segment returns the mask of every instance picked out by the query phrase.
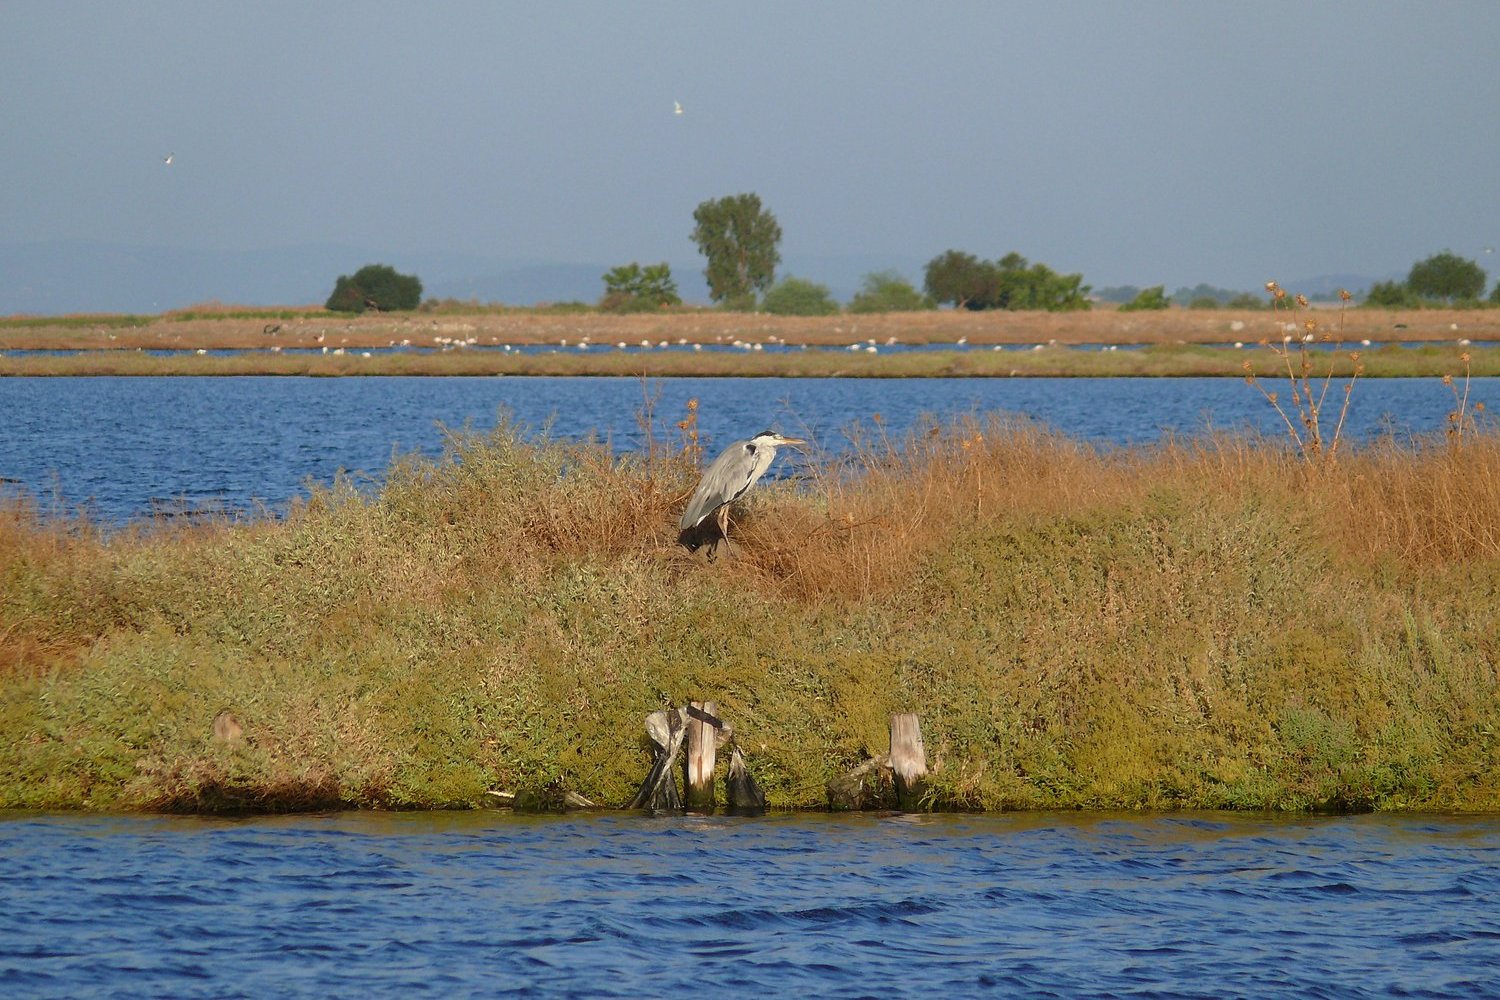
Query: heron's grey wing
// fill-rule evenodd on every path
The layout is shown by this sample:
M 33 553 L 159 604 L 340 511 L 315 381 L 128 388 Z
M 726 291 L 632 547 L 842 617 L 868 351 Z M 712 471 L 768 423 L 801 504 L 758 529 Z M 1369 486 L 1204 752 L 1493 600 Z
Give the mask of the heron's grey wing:
M 679 522 L 680 531 L 695 527 L 722 505 L 730 501 L 748 486 L 747 476 L 753 464 L 754 454 L 746 450 L 749 441 L 738 441 L 726 448 L 708 467 L 693 494 Z

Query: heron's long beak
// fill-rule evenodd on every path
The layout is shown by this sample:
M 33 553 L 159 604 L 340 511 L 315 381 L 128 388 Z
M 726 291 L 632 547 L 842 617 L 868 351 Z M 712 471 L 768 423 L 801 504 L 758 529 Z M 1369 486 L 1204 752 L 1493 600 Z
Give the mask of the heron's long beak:
M 782 445 L 795 445 L 807 443 L 804 439 L 800 439 L 796 438 L 783 436 L 779 444 Z

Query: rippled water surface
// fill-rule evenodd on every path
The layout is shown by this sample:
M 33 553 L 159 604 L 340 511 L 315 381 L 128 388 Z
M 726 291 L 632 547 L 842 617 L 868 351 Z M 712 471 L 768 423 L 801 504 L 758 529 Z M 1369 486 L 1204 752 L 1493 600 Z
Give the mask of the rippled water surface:
M 594 814 L 531 818 L 486 814 L 365 814 L 246 820 L 0 814 L 0 994 L 8 996 L 552 995 L 640 997 L 723 990 L 735 996 L 770 990 L 788 996 L 978 995 L 1216 997 L 1492 996 L 1500 973 L 1500 823 L 1493 819 L 1356 817 L 1266 820 L 1211 814 L 1141 816 L 1019 815 L 977 817 L 789 815 L 755 820 Z
M 601 437 L 623 450 L 643 450 L 646 441 L 639 419 L 648 386 L 628 378 L 367 377 L 363 378 L 183 377 L 0 378 L 0 481 L 0 488 L 23 489 L 115 522 L 149 512 L 158 504 L 218 502 L 242 510 L 258 499 L 276 508 L 305 491 L 306 481 L 329 482 L 341 468 L 378 479 L 396 451 L 438 451 L 442 440 L 438 425 L 491 428 L 502 409 L 535 429 L 549 424 L 555 438 Z M 850 423 L 880 416 L 888 430 L 899 435 L 925 414 L 939 418 L 990 411 L 1022 415 L 1082 439 L 1121 444 L 1158 440 L 1163 433 L 1196 434 L 1209 427 L 1284 433 L 1280 419 L 1258 393 L 1237 379 L 834 379 L 675 378 L 651 381 L 657 437 L 670 441 L 689 398 L 701 400 L 700 425 L 710 450 L 773 425 L 838 451 Z M 1390 430 L 1403 434 L 1439 432 L 1454 399 L 1438 379 L 1381 379 L 1359 383 L 1347 430 L 1359 440 Z M 1469 401 L 1500 410 L 1500 379 L 1475 379 Z M 778 471 L 794 467 L 795 455 L 778 463 Z

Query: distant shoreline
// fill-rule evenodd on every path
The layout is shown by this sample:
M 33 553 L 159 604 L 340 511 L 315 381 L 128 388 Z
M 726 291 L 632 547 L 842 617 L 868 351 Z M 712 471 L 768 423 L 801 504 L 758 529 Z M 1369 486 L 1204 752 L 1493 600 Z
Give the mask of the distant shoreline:
M 390 375 L 513 375 L 655 377 L 978 377 L 1243 376 L 1247 359 L 1259 377 L 1273 376 L 1286 367 L 1272 349 L 1315 322 L 1315 364 L 1336 341 L 1339 367 L 1353 369 L 1347 355 L 1358 351 L 1366 377 L 1422 377 L 1462 372 L 1461 356 L 1471 347 L 1472 375 L 1500 375 L 1500 310 L 1349 311 L 1342 316 L 1323 308 L 1296 314 L 1183 309 L 1131 313 L 1103 309 L 1078 313 L 940 312 L 845 315 L 811 318 L 688 310 L 657 314 L 508 310 L 344 316 L 313 310 L 210 316 L 15 318 L 0 321 L 0 376 L 257 375 L 307 376 Z M 881 353 L 892 344 L 942 346 L 953 349 Z M 150 350 L 250 352 L 231 356 L 204 354 L 151 355 Z M 492 348 L 549 345 L 557 352 L 520 354 Z M 722 348 L 739 342 L 744 351 L 682 350 L 691 343 Z M 14 355 L 5 351 L 76 350 L 77 355 Z M 808 346 L 800 352 L 754 350 L 755 346 Z M 1111 344 L 1145 349 L 1113 352 L 1096 347 Z

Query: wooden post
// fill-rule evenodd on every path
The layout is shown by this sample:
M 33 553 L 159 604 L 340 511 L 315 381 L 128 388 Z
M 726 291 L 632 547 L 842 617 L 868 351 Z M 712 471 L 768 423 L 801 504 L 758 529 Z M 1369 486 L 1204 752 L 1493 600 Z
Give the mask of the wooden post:
M 898 804 L 902 810 L 915 810 L 920 808 L 923 788 L 927 771 L 925 749 L 917 715 L 913 713 L 904 713 L 891 716 L 890 737 L 890 763 L 894 773 Z
M 712 810 L 715 804 L 714 783 L 714 771 L 719 731 L 724 727 L 718 716 L 717 702 L 712 701 L 702 702 L 690 702 L 687 711 L 687 738 L 685 804 L 688 809 Z

